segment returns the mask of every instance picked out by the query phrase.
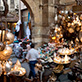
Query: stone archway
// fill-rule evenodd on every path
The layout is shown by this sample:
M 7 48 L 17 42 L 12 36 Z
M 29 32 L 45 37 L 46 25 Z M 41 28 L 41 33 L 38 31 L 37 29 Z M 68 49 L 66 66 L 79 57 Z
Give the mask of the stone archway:
M 34 27 L 32 29 L 32 42 L 37 43 L 36 47 L 37 46 L 40 46 L 42 42 L 42 29 L 43 31 L 42 24 L 42 13 L 41 12 L 43 11 L 39 10 L 39 3 L 38 5 L 39 1 L 39 0 L 36 1 L 36 2 L 32 0 L 21 0 L 26 6 L 30 12 L 32 17 L 32 20 L 34 20 Z
M 35 3 L 33 0 L 21 0 L 28 8 L 30 12 L 32 17 L 34 17 L 35 24 L 39 24 L 40 22 L 39 12 L 39 8 Z

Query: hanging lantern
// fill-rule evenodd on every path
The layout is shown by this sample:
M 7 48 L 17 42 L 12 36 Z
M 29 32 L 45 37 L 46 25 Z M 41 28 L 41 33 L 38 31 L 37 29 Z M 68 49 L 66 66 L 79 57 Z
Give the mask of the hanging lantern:
M 79 40 L 76 36 L 76 40 L 74 41 L 79 42 Z
M 80 29 L 79 25 L 76 29 L 76 31 L 79 31 Z
M 58 18 L 56 13 L 55 20 L 56 22 L 58 19 Z
M 11 44 L 14 40 L 14 35 L 12 33 L 8 32 L 7 31 L 6 37 L 8 45 L 9 44 Z
M 12 54 L 12 48 L 7 45 L 4 50 L 0 52 L 0 60 L 3 61 L 4 61 L 9 59 L 11 54 Z
M 21 67 L 21 64 L 19 60 L 17 60 L 16 65 L 19 67 Z
M 72 28 L 70 28 L 68 29 L 69 33 L 73 33 L 74 31 L 74 29 Z
M 68 14 L 68 12 L 69 11 L 65 10 L 65 14 Z
M 7 62 L 6 61 L 5 70 L 7 73 L 11 70 L 11 65 Z
M 12 59 L 11 60 L 10 58 L 9 63 L 12 67 Z
M 55 36 L 51 38 L 54 40 L 57 38 Z

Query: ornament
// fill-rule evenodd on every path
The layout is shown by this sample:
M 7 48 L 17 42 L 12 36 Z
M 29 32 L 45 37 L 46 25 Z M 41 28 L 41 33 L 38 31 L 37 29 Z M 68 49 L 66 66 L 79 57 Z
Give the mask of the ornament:
M 57 38 L 55 36 L 51 38 L 54 40 Z
M 62 20 L 65 20 L 65 17 L 63 16 Z
M 17 60 L 16 64 L 14 66 L 11 70 L 11 72 L 16 71 L 20 72 L 19 73 L 17 76 L 23 76 L 26 72 L 26 70 L 25 69 L 21 67 L 21 64 L 19 60 Z
M 77 26 L 76 31 L 79 31 L 80 29 L 80 27 L 78 27 Z
M 62 15 L 58 15 L 58 18 L 61 19 L 62 19 Z
M 55 20 L 56 22 L 58 19 L 58 18 L 56 13 Z
M 14 35 L 12 33 L 8 32 L 7 31 L 6 38 L 8 40 L 7 43 L 10 44 L 14 41 Z
M 68 12 L 69 11 L 65 10 L 65 14 L 68 14 Z
M 12 48 L 7 45 L 6 46 L 4 50 L 0 52 L 0 60 L 3 61 L 4 59 L 4 61 L 9 59 L 11 54 L 12 54 Z
M 5 70 L 7 73 L 11 70 L 11 65 L 7 62 L 6 61 Z
M 12 67 L 12 59 L 11 60 L 10 58 L 9 63 Z
M 21 64 L 19 60 L 17 60 L 16 65 L 19 67 L 21 67 Z
M 79 39 L 77 37 L 76 40 L 77 41 L 79 42 Z
M 64 14 L 64 11 L 60 11 L 61 14 Z
M 69 33 L 74 33 L 74 29 L 72 28 L 70 28 L 68 29 Z
M 73 44 L 73 41 L 71 41 L 71 44 Z

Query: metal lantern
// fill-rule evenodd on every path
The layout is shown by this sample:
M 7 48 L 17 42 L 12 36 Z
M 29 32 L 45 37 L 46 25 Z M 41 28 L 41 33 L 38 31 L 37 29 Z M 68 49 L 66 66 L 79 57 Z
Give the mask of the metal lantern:
M 8 32 L 6 34 L 7 43 L 10 44 L 14 41 L 14 35 L 12 33 Z
M 9 59 L 11 54 L 12 54 L 12 48 L 7 45 L 4 50 L 0 52 L 0 60 L 3 61 L 4 61 Z
M 10 66 L 9 62 L 6 62 L 5 69 L 6 72 L 9 72 L 11 69 L 11 64 Z
M 19 60 L 17 60 L 16 65 L 19 67 L 21 67 L 21 64 Z
M 74 33 L 74 29 L 72 28 L 70 28 L 68 29 L 69 33 Z

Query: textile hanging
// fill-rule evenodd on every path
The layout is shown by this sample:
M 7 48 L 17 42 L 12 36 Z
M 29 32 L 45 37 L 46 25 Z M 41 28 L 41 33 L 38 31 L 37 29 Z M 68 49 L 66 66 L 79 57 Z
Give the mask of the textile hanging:
M 19 32 L 20 28 L 21 20 L 19 20 L 16 25 L 16 32 Z
M 28 12 L 28 23 L 30 20 L 30 12 Z

